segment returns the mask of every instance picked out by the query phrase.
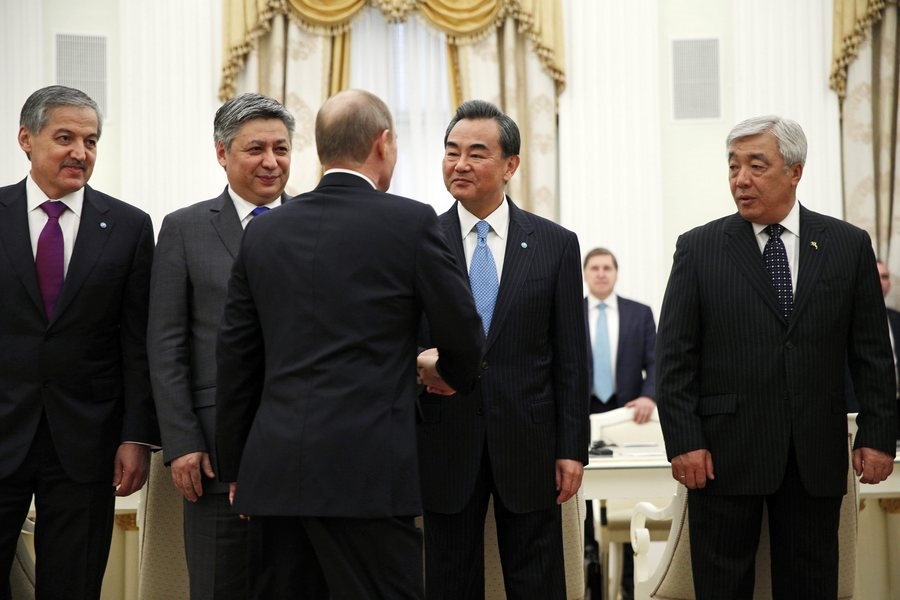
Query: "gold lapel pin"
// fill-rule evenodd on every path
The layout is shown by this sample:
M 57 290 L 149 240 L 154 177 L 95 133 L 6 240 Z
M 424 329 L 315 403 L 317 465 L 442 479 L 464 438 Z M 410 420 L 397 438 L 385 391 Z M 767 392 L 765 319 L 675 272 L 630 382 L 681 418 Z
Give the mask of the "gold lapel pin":
M 817 251 L 818 249 L 818 245 L 816 241 L 811 241 L 809 245 L 815 250 Z

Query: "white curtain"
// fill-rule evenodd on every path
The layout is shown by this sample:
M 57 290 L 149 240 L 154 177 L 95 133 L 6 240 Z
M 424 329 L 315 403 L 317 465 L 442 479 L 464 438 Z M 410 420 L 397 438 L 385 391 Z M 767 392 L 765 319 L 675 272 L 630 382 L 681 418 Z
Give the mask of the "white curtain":
M 451 107 L 447 71 L 446 40 L 444 34 L 426 26 L 416 14 L 412 15 L 403 23 L 387 23 L 380 10 L 367 6 L 351 26 L 350 87 L 369 90 L 384 100 L 392 112 L 398 137 L 399 153 L 390 191 L 431 204 L 439 214 L 447 209 L 453 201 L 443 184 L 441 168 L 444 131 L 455 107 Z

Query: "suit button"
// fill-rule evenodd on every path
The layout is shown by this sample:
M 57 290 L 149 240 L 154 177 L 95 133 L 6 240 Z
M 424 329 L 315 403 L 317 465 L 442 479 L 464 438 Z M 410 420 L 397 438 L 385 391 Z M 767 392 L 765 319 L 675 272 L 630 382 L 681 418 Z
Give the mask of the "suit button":
M 488 365 L 487 361 L 483 361 L 481 364 L 481 366 L 482 370 L 486 370 L 488 369 Z
M 479 407 L 477 407 L 475 413 L 476 411 L 476 415 L 481 416 L 485 413 L 483 413 L 483 408 Z
M 794 346 L 793 342 L 789 341 L 785 343 L 785 345 L 787 349 L 793 349 L 794 347 Z

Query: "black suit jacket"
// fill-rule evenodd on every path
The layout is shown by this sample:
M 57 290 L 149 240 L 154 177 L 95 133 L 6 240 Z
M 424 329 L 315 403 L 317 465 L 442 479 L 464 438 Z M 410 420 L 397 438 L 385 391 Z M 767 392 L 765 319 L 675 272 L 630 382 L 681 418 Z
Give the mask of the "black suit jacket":
M 701 494 L 770 494 L 781 484 L 790 445 L 794 446 L 803 486 L 816 496 L 841 496 L 846 490 L 847 457 L 846 438 L 845 360 L 849 365 L 861 407 L 856 445 L 893 453 L 896 423 L 893 369 L 885 313 L 870 239 L 865 232 L 847 223 L 800 208 L 799 266 L 793 313 L 789 322 L 782 317 L 750 223 L 735 214 L 690 231 L 679 238 L 660 319 L 657 348 L 657 400 L 669 458 L 703 447 L 711 452 L 716 477 Z
M 619 320 L 619 333 L 616 353 L 615 394 L 617 405 L 622 406 L 634 399 L 644 396 L 655 400 L 655 359 L 656 327 L 651 308 L 644 304 L 617 295 Z M 593 385 L 592 361 L 589 361 L 589 383 Z M 589 300 L 585 298 L 584 308 L 586 313 L 589 309 Z
M 555 504 L 555 460 L 568 458 L 586 463 L 589 443 L 587 356 L 588 340 L 583 309 L 579 245 L 575 234 L 550 221 L 519 209 L 509 200 L 510 219 L 504 264 L 490 330 L 485 345 L 481 376 L 472 392 L 448 397 L 424 394 L 420 400 L 424 418 L 418 430 L 425 509 L 443 513 L 458 513 L 470 499 L 485 447 L 490 454 L 494 483 L 506 507 L 518 513 L 548 508 Z M 456 204 L 440 217 L 444 232 L 456 258 L 460 276 L 468 276 Z
M 421 514 L 421 501 L 415 440 L 417 331 L 422 311 L 428 315 L 440 354 L 439 371 L 455 389 L 470 389 L 477 375 L 483 333 L 469 290 L 442 236 L 434 210 L 425 204 L 374 190 L 365 180 L 350 173 L 327 174 L 316 188 L 277 210 L 254 219 L 246 230 L 233 270 L 217 346 L 217 439 L 220 480 L 239 482 L 234 508 L 244 514 L 355 517 L 380 517 Z
M 166 216 L 160 229 L 153 265 L 148 333 L 148 355 L 151 368 L 151 379 L 161 431 L 166 462 L 192 452 L 209 452 L 215 472 L 218 466 L 215 444 L 215 394 L 216 372 L 215 345 L 233 262 L 239 250 L 243 229 L 227 187 L 218 197 L 185 207 Z M 204 478 L 204 492 L 226 492 L 228 487 L 224 483 Z
M 64 284 L 53 317 L 47 321 L 39 289 L 27 218 L 25 181 L 0 189 L 0 407 L 0 432 L 0 478 L 9 476 L 24 460 L 44 411 L 62 465 L 68 477 L 81 482 L 111 481 L 114 457 L 119 444 L 125 441 L 159 444 L 159 436 L 150 388 L 145 347 L 149 281 L 153 250 L 153 231 L 149 216 L 136 208 L 86 186 L 80 224 Z

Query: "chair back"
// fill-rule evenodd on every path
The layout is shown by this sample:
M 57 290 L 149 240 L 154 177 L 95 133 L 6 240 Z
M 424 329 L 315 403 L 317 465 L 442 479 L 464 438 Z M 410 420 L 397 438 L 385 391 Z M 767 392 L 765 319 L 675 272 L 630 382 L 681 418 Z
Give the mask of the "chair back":
M 601 440 L 609 444 L 615 444 L 621 446 L 628 444 L 656 444 L 658 452 L 664 452 L 664 440 L 658 414 L 655 408 L 649 422 L 642 424 L 634 423 L 634 409 L 622 407 L 607 412 L 590 415 L 591 427 L 591 441 Z
M 671 503 L 661 509 L 645 502 L 640 503 L 635 509 L 631 527 L 632 542 L 635 552 L 635 597 L 662 600 L 694 600 L 695 596 L 692 577 L 688 520 L 687 488 L 679 484 Z M 850 458 L 847 475 L 847 492 L 842 501 L 840 514 L 839 545 L 838 600 L 851 600 L 854 594 L 859 502 L 859 483 L 852 466 L 852 453 L 853 441 L 856 430 L 855 415 L 848 417 L 848 454 Z M 764 507 L 760 539 L 756 560 L 756 581 L 754 591 L 754 600 L 772 599 L 770 542 L 768 528 L 767 512 Z M 649 519 L 656 520 L 671 518 L 672 524 L 665 550 L 655 571 L 651 575 L 647 562 L 650 534 L 644 523 Z

